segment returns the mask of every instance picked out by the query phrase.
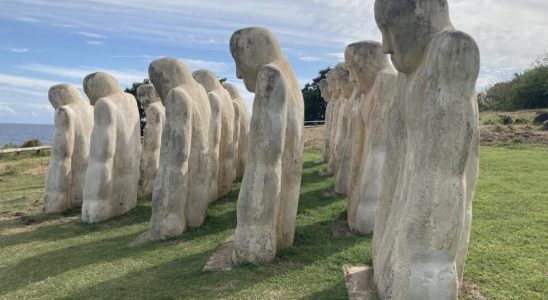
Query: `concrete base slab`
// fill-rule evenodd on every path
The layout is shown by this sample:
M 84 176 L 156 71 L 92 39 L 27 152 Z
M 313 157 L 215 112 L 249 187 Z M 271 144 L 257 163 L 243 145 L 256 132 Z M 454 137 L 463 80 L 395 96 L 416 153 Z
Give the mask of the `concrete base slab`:
M 348 265 L 344 265 L 343 268 L 345 278 L 345 282 L 350 300 L 379 300 L 379 299 L 374 282 L 373 275 L 373 268 L 369 266 L 365 265 L 360 265 L 354 266 Z
M 133 241 L 127 245 L 131 248 L 139 247 L 140 246 L 148 242 L 152 241 L 152 237 L 150 231 L 146 231 L 140 235 Z
M 331 172 L 326 171 L 328 170 L 323 170 L 321 171 L 317 174 L 321 177 L 325 177 L 335 175 Z
M 331 227 L 332 231 L 334 237 L 344 237 L 351 236 L 354 234 L 353 233 L 348 226 L 346 220 L 342 219 L 337 219 L 332 225 Z
M 231 256 L 233 252 L 234 242 L 234 236 L 232 235 L 226 239 L 216 252 L 210 257 L 206 265 L 204 266 L 203 271 L 217 272 L 220 271 L 228 271 L 232 270 L 233 265 L 231 260 Z
M 322 197 L 325 198 L 334 198 L 338 196 L 340 196 L 336 193 L 335 193 L 333 189 L 327 189 L 329 190 L 325 190 L 322 194 Z

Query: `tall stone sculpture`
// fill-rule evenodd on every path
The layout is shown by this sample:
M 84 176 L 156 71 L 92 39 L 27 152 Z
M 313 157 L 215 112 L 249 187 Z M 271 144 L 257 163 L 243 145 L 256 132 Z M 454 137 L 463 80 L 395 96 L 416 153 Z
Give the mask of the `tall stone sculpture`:
M 476 184 L 478 168 L 478 111 L 475 95 L 475 86 L 479 70 L 479 50 L 474 40 L 467 34 L 454 29 L 449 18 L 448 4 L 446 0 L 377 0 L 375 4 L 375 17 L 383 36 L 383 50 L 390 54 L 394 66 L 399 71 L 395 98 L 390 112 L 387 147 L 380 200 L 374 228 L 373 257 L 375 282 L 383 299 L 456 299 L 468 245 L 471 216 L 471 202 Z
M 362 106 L 363 98 L 363 94 L 357 86 L 357 81 L 351 79 L 349 65 L 351 68 L 354 61 L 354 56 L 347 55 L 346 60 L 345 67 L 348 72 L 348 80 L 343 82 L 343 101 L 340 109 L 338 121 L 339 128 L 337 133 L 337 137 L 335 151 L 337 151 L 338 171 L 335 175 L 334 186 L 334 191 L 338 194 L 347 195 L 349 190 L 351 175 L 350 169 L 352 168 L 351 161 L 355 153 L 355 148 L 359 147 L 360 141 L 354 139 L 355 135 L 358 131 L 358 125 L 355 123 L 359 122 L 357 115 Z M 360 142 L 363 144 L 363 140 Z
M 336 135 L 339 129 L 340 124 L 338 124 L 339 111 L 341 106 L 342 92 L 342 85 L 341 81 L 347 76 L 346 72 L 342 64 L 337 64 L 334 69 L 327 73 L 326 76 L 331 97 L 332 97 L 332 108 L 330 112 L 330 121 L 329 136 L 330 144 L 328 161 L 327 170 L 327 174 L 334 174 L 336 170 L 337 165 L 337 161 L 335 152 L 336 140 Z
M 234 121 L 235 115 L 233 103 L 231 96 L 222 86 L 217 77 L 213 72 L 206 70 L 198 70 L 192 74 L 196 81 L 204 87 L 211 101 L 215 101 L 219 106 L 221 131 L 221 135 L 219 143 L 219 166 L 218 177 L 217 198 L 225 196 L 230 192 L 232 184 L 236 177 L 235 163 L 237 146 L 237 141 L 234 136 Z
M 152 199 L 152 213 L 150 229 L 150 235 L 153 240 L 161 240 L 180 235 L 188 227 L 199 227 L 205 219 L 209 202 L 209 146 L 209 130 L 211 111 L 206 90 L 195 81 L 186 65 L 182 62 L 174 58 L 162 58 L 152 62 L 149 67 L 149 76 L 154 86 L 165 103 L 166 120 L 162 135 L 162 141 L 160 157 L 160 166 L 157 176 Z
M 230 94 L 234 102 L 238 104 L 240 113 L 239 137 L 238 141 L 237 162 L 237 178 L 243 178 L 248 152 L 248 140 L 250 123 L 249 114 L 247 108 L 246 102 L 240 94 L 236 86 L 227 82 L 222 85 Z
M 141 151 L 140 128 L 140 118 L 135 98 L 130 94 L 124 93 L 115 78 L 106 73 L 98 72 L 86 76 L 84 80 L 84 90 L 94 108 L 94 126 L 91 138 L 89 165 L 86 174 L 82 212 L 82 220 L 87 223 L 93 223 L 105 221 L 113 217 L 124 214 L 136 206 L 139 175 L 139 164 Z
M 51 157 L 46 178 L 44 202 L 44 213 L 60 213 L 72 207 L 82 206 L 83 190 L 89 157 L 90 141 L 91 132 L 93 128 L 93 108 L 82 99 L 78 90 L 74 86 L 63 84 L 51 86 L 48 94 L 49 100 L 55 110 L 55 129 L 52 141 Z
M 347 222 L 350 229 L 365 234 L 372 233 L 376 214 L 386 147 L 387 127 L 387 114 L 392 101 L 396 85 L 396 73 L 389 63 L 380 43 L 372 41 L 362 41 L 350 45 L 346 48 L 347 66 L 349 70 L 351 81 L 355 82 L 363 96 L 357 107 L 353 109 L 347 142 L 342 167 L 348 174 L 348 195 Z
M 331 97 L 330 93 L 327 79 L 322 79 L 319 84 L 319 87 L 321 96 L 326 103 L 324 133 L 324 141 L 322 149 L 322 154 L 320 162 L 325 163 L 327 162 L 329 157 L 330 137 L 329 135 L 331 123 L 331 113 L 333 106 L 331 101 Z
M 238 221 L 234 241 L 233 263 L 247 262 L 256 264 L 271 261 L 278 250 L 293 245 L 296 216 L 299 196 L 302 166 L 304 118 L 304 103 L 297 79 L 287 60 L 283 55 L 277 39 L 267 28 L 251 27 L 237 31 L 231 36 L 230 47 L 237 69 L 237 77 L 243 79 L 247 89 L 255 94 L 249 141 L 249 155 L 238 201 L 237 216 Z
M 144 129 L 143 142 L 140 165 L 139 196 L 148 196 L 152 194 L 159 165 L 161 142 L 162 132 L 165 121 L 165 109 L 157 92 L 152 84 L 146 84 L 138 87 L 137 92 L 137 97 L 146 115 L 146 124 Z

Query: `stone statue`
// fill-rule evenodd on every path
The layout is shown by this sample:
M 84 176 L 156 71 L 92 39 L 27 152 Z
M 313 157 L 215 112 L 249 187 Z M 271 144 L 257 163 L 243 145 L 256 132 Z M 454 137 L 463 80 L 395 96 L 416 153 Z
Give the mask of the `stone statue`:
M 222 86 L 218 78 L 213 72 L 206 70 L 198 70 L 192 74 L 195 80 L 203 86 L 208 94 L 209 100 L 218 103 L 220 115 L 220 127 L 221 135 L 219 143 L 219 159 L 217 195 L 217 199 L 225 196 L 231 191 L 231 187 L 236 177 L 235 163 L 237 146 L 237 141 L 234 137 L 234 121 L 235 115 L 233 103 L 231 96 Z
M 46 178 L 44 202 L 44 213 L 60 213 L 72 207 L 82 206 L 85 175 L 88 166 L 91 132 L 93 128 L 93 107 L 83 100 L 78 90 L 74 86 L 63 84 L 51 86 L 48 94 L 49 100 L 55 110 L 55 129 L 52 141 L 51 157 Z
M 304 103 L 297 79 L 287 60 L 283 55 L 276 37 L 266 28 L 252 27 L 237 31 L 231 36 L 230 47 L 237 69 L 237 77 L 243 79 L 247 89 L 255 94 L 250 131 L 248 160 L 238 200 L 237 215 L 237 227 L 235 233 L 233 259 L 234 263 L 252 263 L 257 264 L 271 261 L 278 250 L 293 245 L 296 217 L 300 188 L 304 142 L 303 138 L 304 122 Z
M 149 76 L 155 88 L 165 104 L 166 118 L 165 124 L 162 134 L 162 141 L 160 157 L 160 166 L 154 188 L 152 199 L 152 212 L 150 234 L 151 240 L 160 240 L 178 236 L 188 227 L 198 227 L 204 222 L 209 202 L 210 173 L 209 156 L 209 130 L 211 111 L 207 94 L 204 88 L 194 80 L 187 66 L 176 58 L 162 58 L 152 62 L 149 67 Z
M 349 170 L 351 167 L 352 152 L 354 144 L 359 142 L 352 137 L 355 132 L 351 132 L 351 129 L 355 129 L 356 125 L 355 126 L 356 119 L 357 111 L 361 108 L 363 95 L 357 87 L 355 81 L 351 80 L 349 71 L 348 73 L 348 79 L 343 82 L 343 96 L 339 113 L 337 138 L 335 147 L 337 162 L 337 172 L 335 173 L 334 186 L 335 193 L 343 195 L 347 195 L 350 181 L 350 174 Z M 346 63 L 345 68 L 349 70 L 347 66 L 350 63 Z M 351 58 L 347 58 L 349 61 Z
M 232 84 L 226 82 L 222 85 L 230 94 L 234 102 L 238 104 L 240 113 L 239 138 L 238 144 L 237 159 L 237 178 L 243 178 L 246 163 L 247 159 L 248 147 L 248 139 L 250 123 L 249 115 L 246 103 L 240 94 L 237 88 Z
M 333 107 L 330 103 L 331 103 L 331 96 L 329 92 L 329 88 L 328 84 L 327 79 L 322 79 L 319 84 L 320 92 L 321 97 L 326 104 L 325 110 L 324 141 L 322 149 L 322 156 L 319 162 L 326 163 L 329 157 L 329 126 L 331 126 L 330 114 Z
M 334 69 L 327 73 L 326 76 L 331 97 L 332 97 L 332 110 L 331 110 L 329 134 L 330 146 L 327 169 L 327 174 L 335 174 L 337 165 L 336 145 L 336 136 L 340 126 L 338 122 L 339 113 L 342 102 L 342 80 L 348 80 L 348 74 L 346 69 L 345 71 L 343 64 L 337 64 Z
M 393 98 L 396 84 L 396 73 L 389 63 L 380 43 L 372 41 L 364 41 L 350 44 L 346 49 L 345 53 L 351 80 L 356 83 L 357 87 L 363 95 L 363 99 L 353 110 L 351 116 L 351 125 L 347 139 L 347 146 L 341 169 L 345 169 L 349 175 L 347 218 L 348 227 L 352 230 L 364 234 L 372 233 L 376 214 L 386 147 L 387 114 Z
M 393 65 L 398 70 L 397 89 L 389 115 L 388 139 L 379 205 L 374 227 L 373 250 L 374 275 L 380 296 L 385 299 L 457 299 L 457 292 L 462 279 L 462 273 L 468 244 L 471 218 L 471 202 L 476 184 L 478 168 L 478 113 L 475 86 L 479 70 L 479 49 L 471 36 L 454 29 L 449 18 L 448 4 L 446 0 L 377 0 L 375 4 L 375 18 L 383 36 L 383 50 L 390 55 Z
M 89 165 L 86 174 L 82 212 L 82 220 L 86 223 L 95 223 L 105 221 L 117 216 L 125 214 L 136 206 L 139 175 L 139 164 L 141 152 L 140 127 L 140 119 L 136 99 L 130 94 L 124 93 L 116 79 L 107 73 L 98 72 L 86 76 L 84 80 L 84 91 L 94 107 L 94 126 L 91 138 Z
M 141 154 L 139 188 L 139 196 L 148 196 L 152 194 L 159 165 L 161 143 L 162 131 L 164 127 L 165 119 L 165 109 L 157 92 L 152 84 L 147 84 L 137 87 L 137 97 L 146 115 L 146 124 L 144 129 L 143 142 L 143 149 Z

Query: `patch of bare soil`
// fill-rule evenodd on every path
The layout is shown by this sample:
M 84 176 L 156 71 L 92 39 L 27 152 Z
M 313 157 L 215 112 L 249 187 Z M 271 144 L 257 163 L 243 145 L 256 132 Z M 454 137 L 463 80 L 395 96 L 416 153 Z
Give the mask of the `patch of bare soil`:
M 325 126 L 321 125 L 322 126 L 306 126 L 304 130 L 305 149 L 306 148 L 312 148 L 321 149 L 324 139 L 324 130 Z
M 548 144 L 548 131 L 543 131 L 541 126 L 523 125 L 500 125 L 497 124 L 493 125 L 481 125 L 480 141 L 481 145 L 493 145 L 503 143 L 517 143 L 540 144 Z
M 459 298 L 465 300 L 486 300 L 487 298 L 481 294 L 479 287 L 475 284 L 469 281 L 465 280 L 464 280 L 461 286 L 460 292 L 459 294 Z
M 542 130 L 542 126 L 534 126 L 529 124 L 519 125 L 509 125 L 489 124 L 487 125 L 482 125 L 480 129 L 480 142 L 482 146 L 487 146 L 501 144 L 516 143 L 539 144 L 548 145 L 548 131 Z M 305 127 L 304 136 L 306 148 L 312 147 L 318 149 L 322 149 L 324 138 L 324 126 L 309 127 Z

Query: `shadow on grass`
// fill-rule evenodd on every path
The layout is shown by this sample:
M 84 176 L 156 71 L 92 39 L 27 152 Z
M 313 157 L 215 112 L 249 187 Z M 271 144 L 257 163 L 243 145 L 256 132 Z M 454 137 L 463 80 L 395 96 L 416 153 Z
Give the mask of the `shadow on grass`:
M 22 216 L 21 221 L 8 227 L 8 229 L 15 229 L 32 225 L 37 225 L 44 222 L 51 221 L 59 221 L 58 223 L 39 226 L 33 230 L 10 234 L 5 234 L 0 237 L 0 248 L 4 248 L 15 245 L 39 241 L 57 241 L 99 231 L 142 223 L 150 221 L 150 203 L 146 201 L 139 201 L 137 207 L 127 214 L 99 224 L 86 224 L 81 222 L 79 218 L 75 219 L 73 218 L 80 215 L 80 209 L 73 209 L 68 211 L 61 215 L 55 215 L 39 214 L 28 216 Z M 38 220 L 29 224 L 25 224 L 25 220 Z M 66 222 L 61 222 L 64 220 L 71 220 Z
M 361 242 L 360 238 L 336 239 L 331 236 L 330 226 L 320 222 L 312 225 L 298 226 L 295 246 L 280 251 L 274 262 L 264 266 L 242 265 L 229 272 L 203 272 L 202 269 L 211 254 L 216 250 L 218 245 L 214 245 L 207 251 L 194 255 L 176 258 L 171 261 L 129 273 L 113 280 L 99 283 L 91 287 L 73 293 L 67 298 L 76 299 L 103 298 L 140 298 L 144 299 L 159 298 L 200 298 L 207 299 L 226 298 L 238 292 L 244 291 L 273 277 L 282 276 L 292 272 L 300 272 L 303 268 L 333 256 Z M 311 296 L 334 296 L 341 299 L 341 295 L 346 295 L 341 271 L 340 281 L 334 286 Z M 208 231 L 199 234 L 199 236 L 184 238 L 190 242 L 197 238 L 202 238 L 213 233 Z M 184 254 L 184 245 L 182 249 Z

